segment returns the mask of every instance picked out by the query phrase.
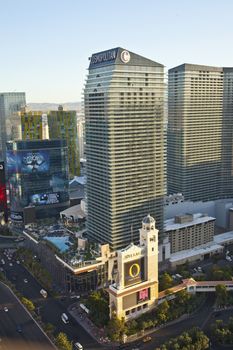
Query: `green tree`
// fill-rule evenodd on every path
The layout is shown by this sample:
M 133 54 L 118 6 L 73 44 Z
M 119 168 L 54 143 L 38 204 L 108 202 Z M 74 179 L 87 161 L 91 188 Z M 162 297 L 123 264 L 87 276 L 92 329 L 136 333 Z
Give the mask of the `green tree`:
M 58 349 L 65 350 L 72 350 L 72 344 L 68 339 L 66 334 L 61 332 L 57 335 L 56 340 L 56 345 L 60 348 Z
M 191 295 L 185 290 L 182 290 L 177 293 L 176 294 L 176 303 L 183 304 L 187 304 L 187 302 L 191 299 Z
M 223 306 L 226 305 L 228 297 L 228 295 L 227 290 L 225 285 L 217 285 L 216 288 L 216 301 L 219 306 Z
M 55 326 L 53 324 L 49 323 L 46 324 L 44 330 L 45 328 L 45 332 L 49 333 L 53 333 L 55 329 Z
M 163 323 L 167 321 L 169 317 L 169 312 L 168 314 L 169 308 L 170 308 L 168 303 L 166 299 L 165 301 L 158 306 L 156 314 L 157 314 L 157 318 L 159 322 L 159 323 Z
M 109 320 L 109 305 L 108 296 L 102 291 L 94 291 L 90 295 L 86 304 L 90 311 L 90 316 L 94 323 L 98 326 L 103 326 L 107 324 Z
M 173 280 L 171 276 L 166 272 L 165 272 L 160 276 L 159 287 L 161 291 L 162 291 L 166 289 L 171 288 L 173 285 Z
M 123 319 L 118 319 L 114 314 L 111 319 L 109 321 L 107 327 L 107 333 L 109 338 L 113 341 L 121 341 L 123 335 L 125 331 L 125 324 Z
M 32 301 L 24 297 L 22 297 L 21 300 L 21 302 L 25 305 L 27 309 L 31 312 L 35 310 L 35 306 Z

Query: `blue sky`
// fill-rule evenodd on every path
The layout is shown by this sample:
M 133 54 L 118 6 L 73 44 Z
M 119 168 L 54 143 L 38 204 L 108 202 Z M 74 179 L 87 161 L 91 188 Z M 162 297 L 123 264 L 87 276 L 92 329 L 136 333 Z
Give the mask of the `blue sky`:
M 186 62 L 191 63 L 222 66 L 233 66 L 233 23 L 232 19 L 233 9 L 233 0 L 116 0 L 0 0 L 0 31 L 1 35 L 0 52 L 0 91 L 26 91 L 28 102 L 69 102 L 81 100 L 83 86 L 88 65 L 88 58 L 92 53 L 115 47 L 120 46 L 142 55 L 165 65 L 167 69 Z

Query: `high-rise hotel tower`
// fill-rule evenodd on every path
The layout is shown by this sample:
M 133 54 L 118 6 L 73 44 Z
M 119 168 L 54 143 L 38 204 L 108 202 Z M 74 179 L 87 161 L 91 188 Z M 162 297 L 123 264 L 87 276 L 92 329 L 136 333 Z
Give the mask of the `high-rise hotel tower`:
M 25 92 L 6 92 L 4 93 L 0 93 L 0 160 L 6 160 L 6 142 L 12 140 L 21 139 L 21 125 L 20 112 L 22 107 L 25 107 L 26 101 Z
M 99 242 L 108 242 L 113 249 L 118 249 L 133 241 L 139 242 L 139 229 L 141 225 L 141 218 L 149 213 L 156 218 L 156 224 L 161 230 L 163 221 L 164 169 L 164 128 L 163 124 L 164 84 L 164 66 L 158 63 L 121 48 L 117 48 L 95 54 L 90 58 L 89 73 L 84 91 L 85 101 L 87 178 L 87 195 L 88 213 L 87 228 L 89 237 Z
M 167 142 L 168 150 L 167 158 L 168 180 L 168 194 L 182 192 L 186 200 L 211 200 L 233 196 L 233 79 L 233 69 L 189 64 L 183 64 L 169 70 L 168 91 L 168 133 Z

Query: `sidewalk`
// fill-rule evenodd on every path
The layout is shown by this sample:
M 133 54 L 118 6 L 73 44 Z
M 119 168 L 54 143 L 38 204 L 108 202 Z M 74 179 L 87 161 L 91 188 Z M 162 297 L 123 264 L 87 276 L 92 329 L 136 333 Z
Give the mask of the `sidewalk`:
M 81 309 L 78 302 L 76 302 L 68 307 L 68 311 L 71 315 L 91 336 L 92 337 L 101 345 L 103 345 L 112 348 L 119 346 L 119 344 L 118 343 L 114 343 L 110 341 L 105 333 L 104 328 L 100 329 L 96 326 L 93 323 L 88 317 L 86 313 Z

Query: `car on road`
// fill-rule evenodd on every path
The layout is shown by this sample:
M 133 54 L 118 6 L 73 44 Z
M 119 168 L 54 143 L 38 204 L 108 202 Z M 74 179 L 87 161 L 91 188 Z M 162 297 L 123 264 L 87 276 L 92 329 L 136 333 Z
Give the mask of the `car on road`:
M 80 296 L 78 295 L 74 295 L 69 298 L 73 299 L 80 299 Z
M 153 339 L 149 336 L 145 336 L 147 337 L 143 338 L 143 343 L 145 343 L 150 341 Z
M 19 325 L 17 325 L 16 329 L 18 333 L 22 333 L 22 327 Z
M 66 315 L 64 312 L 61 316 L 62 321 L 66 324 L 70 323 L 69 322 L 69 319 L 67 315 Z
M 20 261 L 18 260 L 15 262 L 18 264 L 20 264 Z
M 25 277 L 24 282 L 24 283 L 28 283 L 28 281 Z
M 46 290 L 42 289 L 41 288 L 40 293 L 44 298 L 47 298 L 47 294 L 48 295 Z
M 8 263 L 10 264 L 8 265 L 12 267 L 13 265 L 13 263 Z
M 81 350 L 83 350 L 83 346 L 78 342 L 77 341 L 74 345 L 74 349 Z
M 6 312 L 8 312 L 8 309 L 5 305 L 4 310 Z
M 4 259 L 1 259 L 1 262 L 4 266 L 5 262 Z

